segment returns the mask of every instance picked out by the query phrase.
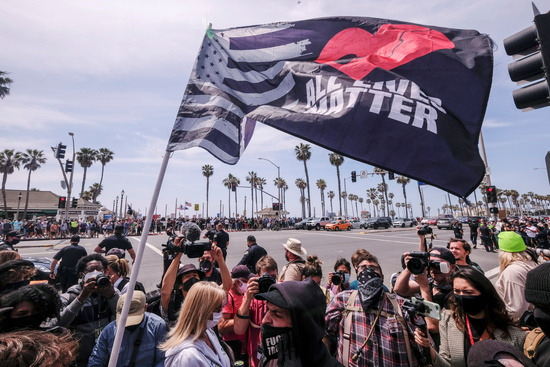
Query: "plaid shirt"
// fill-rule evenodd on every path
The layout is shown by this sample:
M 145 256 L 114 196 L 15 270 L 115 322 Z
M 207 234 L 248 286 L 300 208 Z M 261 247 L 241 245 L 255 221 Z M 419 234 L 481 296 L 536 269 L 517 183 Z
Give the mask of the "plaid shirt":
M 393 316 L 389 316 L 383 314 L 393 315 L 397 314 L 390 301 L 386 296 L 382 311 L 373 333 L 356 362 L 352 361 L 351 357 L 356 353 L 365 340 L 373 325 L 376 316 L 377 308 L 366 313 L 362 311 L 358 312 L 352 312 L 352 319 L 350 335 L 349 367 L 362 366 L 409 366 L 403 325 Z M 338 359 L 342 364 L 344 321 L 343 311 L 353 290 L 349 290 L 337 294 L 328 305 L 325 318 L 327 334 L 338 338 Z M 360 299 L 358 294 L 353 306 L 361 307 Z M 403 298 L 396 295 L 396 299 L 400 306 L 405 302 Z M 414 352 L 411 351 L 414 366 L 418 365 Z M 410 343 L 414 343 L 414 336 L 409 335 Z

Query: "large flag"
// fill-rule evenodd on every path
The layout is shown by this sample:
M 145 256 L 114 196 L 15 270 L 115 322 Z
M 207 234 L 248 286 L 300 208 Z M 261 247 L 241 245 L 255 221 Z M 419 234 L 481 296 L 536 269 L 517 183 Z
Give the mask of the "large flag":
M 475 31 L 443 28 L 382 19 L 339 17 L 280 23 L 221 30 L 208 29 L 203 41 L 167 146 L 168 151 L 201 146 L 225 163 L 235 164 L 243 153 L 252 136 L 257 121 L 261 122 L 354 159 L 399 173 L 438 187 L 462 197 L 466 196 L 477 187 L 485 172 L 477 145 L 491 85 L 493 60 L 490 38 Z

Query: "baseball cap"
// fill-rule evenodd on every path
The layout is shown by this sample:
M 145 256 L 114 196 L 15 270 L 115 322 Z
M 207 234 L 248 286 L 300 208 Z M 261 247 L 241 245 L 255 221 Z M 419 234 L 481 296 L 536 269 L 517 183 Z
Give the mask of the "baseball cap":
M 146 303 L 146 299 L 145 294 L 141 291 L 135 290 L 132 297 L 128 315 L 126 322 L 126 326 L 130 326 L 137 325 L 141 323 L 144 317 Z M 124 303 L 127 297 L 127 293 L 119 297 L 117 304 L 116 311 L 116 323 L 119 323 Z
M 237 265 L 232 269 L 231 274 L 231 278 L 235 279 L 240 278 L 242 278 L 249 279 L 252 274 L 246 265 Z
M 436 257 L 446 261 L 452 264 L 456 264 L 456 260 L 454 256 L 451 251 L 445 248 L 441 247 L 433 247 L 430 251 L 430 257 Z M 435 250 L 439 252 L 439 254 L 436 254 L 432 252 Z
M 290 307 L 289 303 L 285 300 L 281 293 L 277 289 L 272 286 L 271 286 L 268 292 L 256 294 L 255 298 L 259 300 L 263 300 L 271 303 L 277 306 L 282 308 L 289 309 Z

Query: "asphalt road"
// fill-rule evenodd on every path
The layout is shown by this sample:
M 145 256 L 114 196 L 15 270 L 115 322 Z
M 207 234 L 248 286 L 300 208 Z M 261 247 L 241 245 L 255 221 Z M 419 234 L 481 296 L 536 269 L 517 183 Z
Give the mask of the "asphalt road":
M 297 230 L 238 232 L 230 232 L 230 245 L 228 249 L 227 262 L 230 269 L 237 264 L 246 249 L 246 237 L 250 234 L 255 235 L 258 244 L 265 248 L 270 255 L 277 261 L 280 270 L 285 263 L 283 244 L 290 236 L 299 239 L 309 254 L 317 254 L 323 263 L 323 273 L 325 277 L 332 270 L 334 263 L 338 257 L 344 257 L 350 261 L 351 256 L 355 250 L 363 248 L 377 256 L 381 264 L 387 285 L 392 273 L 401 270 L 400 257 L 406 251 L 419 250 L 419 240 L 414 227 L 405 229 L 373 230 L 366 230 L 354 229 L 350 231 L 336 232 Z M 148 237 L 138 277 L 148 291 L 153 289 L 160 280 L 162 272 L 162 245 L 168 237 L 164 235 L 152 235 Z M 59 249 L 69 244 L 68 240 L 35 240 L 31 241 L 23 241 L 17 246 L 21 255 L 52 258 Z M 479 245 L 471 255 L 471 259 L 479 264 L 489 278 L 494 278 L 498 271 L 498 254 L 488 253 Z M 438 238 L 433 240 L 433 246 L 441 246 L 445 247 L 448 240 L 452 235 L 452 231 L 433 229 Z M 98 239 L 82 238 L 81 243 L 90 254 L 102 237 Z M 139 237 L 129 237 L 137 252 L 139 245 Z M 198 259 L 187 259 L 184 263 L 193 262 L 198 266 Z M 468 230 L 466 229 L 465 238 L 469 238 Z M 356 277 L 352 274 L 352 281 Z

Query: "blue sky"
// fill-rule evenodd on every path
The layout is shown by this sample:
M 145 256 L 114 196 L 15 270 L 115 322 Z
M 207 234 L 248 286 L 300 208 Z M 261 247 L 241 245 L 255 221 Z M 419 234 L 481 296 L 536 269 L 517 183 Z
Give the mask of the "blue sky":
M 524 113 L 515 108 L 511 95 L 516 86 L 508 78 L 507 65 L 512 59 L 505 54 L 502 44 L 504 38 L 530 25 L 533 18 L 530 1 L 458 1 L 345 1 L 332 2 L 321 0 L 282 1 L 103 1 L 52 1 L 4 0 L 0 4 L 3 21 L 0 25 L 0 70 L 7 71 L 13 80 L 11 95 L 0 101 L 0 149 L 43 149 L 50 160 L 33 175 L 32 187 L 64 194 L 60 186 L 61 173 L 50 148 L 59 142 L 70 143 L 69 131 L 74 132 L 76 147 L 108 148 L 115 152 L 115 159 L 106 166 L 103 194 L 98 198 L 107 208 L 112 208 L 113 200 L 124 188 L 130 204 L 144 212 L 149 203 L 169 134 L 207 24 L 217 29 L 257 24 L 332 16 L 359 16 L 383 18 L 453 28 L 474 29 L 491 36 L 495 43 L 493 85 L 483 127 L 483 132 L 493 184 L 505 189 L 513 188 L 521 192 L 548 193 L 548 181 L 544 167 L 544 157 L 548 149 L 550 108 Z M 220 183 L 230 173 L 240 178 L 244 185 L 248 171 L 255 171 L 268 182 L 267 190 L 276 193 L 271 184 L 278 174 L 276 168 L 258 157 L 268 158 L 281 167 L 281 175 L 288 182 L 287 206 L 292 215 L 300 216 L 299 192 L 294 184 L 295 178 L 304 178 L 303 164 L 295 159 L 293 151 L 300 140 L 265 126 L 258 126 L 251 142 L 238 164 L 231 166 L 222 163 L 201 148 L 175 152 L 170 161 L 157 206 L 159 214 L 173 212 L 175 200 L 205 204 L 205 179 L 200 173 L 204 163 L 215 166 L 211 184 L 209 214 L 218 213 L 222 201 L 226 215 L 228 191 Z M 313 145 L 310 167 L 312 206 L 320 214 L 320 193 L 313 183 L 321 177 L 327 181 L 327 190 L 337 191 L 335 170 L 328 162 L 328 151 Z M 432 214 L 445 203 L 445 192 L 433 187 L 425 187 L 424 192 Z M 347 180 L 347 192 L 366 197 L 365 189 L 378 185 L 380 178 L 370 178 L 353 183 Z M 20 170 L 9 176 L 7 189 L 25 189 L 26 171 Z M 372 170 L 370 166 L 348 159 L 341 168 L 343 177 L 349 177 L 351 171 Z M 413 203 L 415 216 L 420 214 L 418 191 L 413 181 L 407 188 L 409 201 Z M 96 163 L 88 171 L 86 186 L 99 181 L 101 166 Z M 391 181 L 389 190 L 395 194 L 394 202 L 404 202 L 401 187 Z M 239 212 L 242 213 L 244 196 L 250 209 L 250 190 L 239 190 Z M 76 165 L 74 188 L 79 192 L 83 169 Z M 535 1 L 542 13 L 550 10 L 550 0 Z M 265 196 L 264 205 L 272 202 Z

